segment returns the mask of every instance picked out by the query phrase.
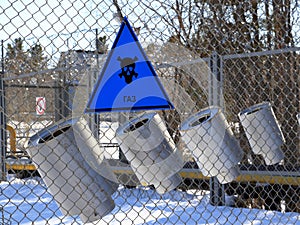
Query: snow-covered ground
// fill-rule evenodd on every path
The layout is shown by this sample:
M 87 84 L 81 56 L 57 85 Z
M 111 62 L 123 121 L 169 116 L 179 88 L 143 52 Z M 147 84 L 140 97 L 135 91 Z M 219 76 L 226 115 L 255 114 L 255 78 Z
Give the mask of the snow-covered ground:
M 100 221 L 96 221 L 90 224 L 177 224 L 300 224 L 300 214 L 296 213 L 284 213 L 272 211 L 253 209 L 234 208 L 227 206 L 222 206 L 216 207 L 209 204 L 209 193 L 201 191 L 189 191 L 188 193 L 179 191 L 172 191 L 163 195 L 159 195 L 155 191 L 148 188 L 142 187 L 134 189 L 127 189 L 121 186 L 113 196 L 116 206 L 114 210 Z M 41 179 L 37 177 L 28 179 L 19 179 L 10 175 L 7 181 L 0 182 L 0 205 L 3 209 L 0 213 L 0 224 L 10 224 L 43 225 L 47 224 L 51 225 L 60 224 L 82 224 L 79 217 L 69 217 L 63 216 L 54 200 Z

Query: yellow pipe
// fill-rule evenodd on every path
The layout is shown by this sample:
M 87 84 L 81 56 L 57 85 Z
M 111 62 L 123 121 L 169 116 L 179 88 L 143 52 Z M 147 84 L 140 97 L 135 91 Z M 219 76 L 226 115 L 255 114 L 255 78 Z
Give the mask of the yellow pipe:
M 13 155 L 16 155 L 16 132 L 14 128 L 12 126 L 8 125 L 7 124 L 6 128 L 9 133 L 10 137 L 10 149 Z
M 291 185 L 299 186 L 300 184 L 300 177 L 296 176 L 282 176 L 276 175 L 254 174 L 241 174 L 238 178 L 237 176 L 236 182 L 255 182 L 269 184 Z M 180 171 L 179 174 L 180 174 L 182 178 L 201 179 L 206 180 L 210 178 L 205 176 L 200 172 L 184 171 Z M 21 170 L 32 170 L 30 171 L 36 170 L 36 167 L 32 164 L 23 165 L 19 164 L 14 164 L 10 165 L 6 164 L 7 169 L 12 169 L 16 171 Z M 132 170 L 130 169 L 116 169 L 112 171 L 116 174 L 123 174 L 132 175 L 134 174 Z
M 35 171 L 36 169 L 36 167 L 32 164 L 25 164 L 27 165 L 23 164 L 6 164 L 6 169 L 8 170 L 19 171 L 23 170 L 30 171 Z
M 273 175 L 255 174 L 243 174 L 236 178 L 237 183 L 238 182 L 254 182 L 266 184 L 273 184 L 288 185 L 292 185 L 299 186 L 300 184 L 300 177 L 292 176 L 287 176 Z
M 286 176 L 274 175 L 258 174 L 252 173 L 254 174 L 241 174 L 241 175 L 237 177 L 236 181 L 239 182 L 254 182 L 270 184 L 292 185 L 299 186 L 300 184 L 300 177 L 296 176 Z M 200 179 L 207 180 L 210 178 L 205 176 L 199 171 L 195 172 L 196 171 L 184 171 L 184 170 L 179 172 L 180 176 L 183 178 Z M 133 174 L 133 170 L 124 170 L 120 169 L 118 170 L 114 170 L 114 173 L 119 174 L 125 174 L 129 175 Z

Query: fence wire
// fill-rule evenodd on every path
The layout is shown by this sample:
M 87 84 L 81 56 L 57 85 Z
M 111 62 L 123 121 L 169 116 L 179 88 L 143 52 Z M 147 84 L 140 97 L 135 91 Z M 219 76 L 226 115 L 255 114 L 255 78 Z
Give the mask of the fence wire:
M 300 124 L 299 27 L 300 9 L 297 1 L 191 1 L 187 0 L 159 1 L 85 0 L 21 1 L 3 0 L 0 5 L 1 37 L 0 120 L 1 124 L 0 141 L 1 149 L 0 224 L 243 224 L 247 223 L 278 224 L 296 224 L 300 219 L 300 171 L 299 150 Z

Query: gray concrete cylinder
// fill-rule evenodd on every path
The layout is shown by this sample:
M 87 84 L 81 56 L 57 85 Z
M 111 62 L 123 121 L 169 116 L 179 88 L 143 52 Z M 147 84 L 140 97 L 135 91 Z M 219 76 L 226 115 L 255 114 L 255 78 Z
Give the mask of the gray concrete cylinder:
M 93 136 L 88 124 L 87 119 L 86 121 L 82 116 L 77 122 L 73 124 L 72 128 L 73 128 L 74 137 L 79 150 L 81 154 L 90 167 L 106 179 L 113 181 L 113 185 L 118 183 L 116 176 L 113 171 L 108 168 L 110 167 L 105 157 L 105 149 L 100 147 L 99 143 Z M 109 190 L 114 192 L 118 188 L 114 188 Z
M 170 136 L 164 123 L 157 113 L 148 113 L 133 119 L 124 124 L 117 129 L 116 138 L 125 156 L 130 163 L 132 168 L 142 185 L 148 185 L 153 184 L 158 192 L 162 194 L 175 188 L 180 184 L 181 178 L 177 172 L 183 167 L 183 161 L 181 153 L 179 152 Z
M 285 157 L 280 147 L 284 144 L 285 140 L 270 103 L 268 102 L 262 102 L 264 103 L 257 104 L 242 111 L 238 114 L 242 125 L 245 131 L 247 138 L 252 149 L 254 153 L 262 155 L 267 165 L 270 165 L 278 163 Z
M 240 174 L 237 165 L 242 157 L 243 153 L 238 143 L 234 137 L 233 133 L 225 117 L 222 112 L 220 107 L 212 106 L 204 109 L 186 119 L 182 124 L 180 130 L 182 138 L 193 155 L 203 175 L 208 176 L 216 176 L 221 183 L 227 183 L 232 181 Z
M 96 172 L 85 160 L 80 152 L 79 148 L 85 151 L 91 151 L 91 146 L 95 146 L 95 141 L 89 129 L 81 129 L 85 134 L 77 136 L 75 140 L 74 129 L 78 131 L 78 124 L 79 119 L 71 119 L 59 122 L 42 130 L 29 139 L 27 151 L 31 157 L 46 185 L 56 201 L 63 214 L 68 216 L 79 215 L 81 219 L 84 223 L 98 220 L 112 211 L 115 205 L 110 195 L 117 189 L 117 184 L 105 178 Z M 102 165 L 100 166 L 103 170 L 110 170 Z M 80 142 L 80 146 L 76 145 Z M 112 172 L 108 171 L 109 175 Z M 90 137 L 87 139 L 84 137 Z

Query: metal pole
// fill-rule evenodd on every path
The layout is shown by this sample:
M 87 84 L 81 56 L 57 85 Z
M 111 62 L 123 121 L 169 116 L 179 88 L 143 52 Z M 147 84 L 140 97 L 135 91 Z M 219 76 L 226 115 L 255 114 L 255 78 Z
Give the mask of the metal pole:
M 7 148 L 6 141 L 6 127 L 5 108 L 5 99 L 4 84 L 3 80 L 4 74 L 4 43 L 2 39 L 1 43 L 2 61 L 1 65 L 2 65 L 1 75 L 0 78 L 0 127 L 0 141 L 1 161 L 1 175 L 0 179 L 2 180 L 6 180 L 6 166 L 5 162 L 6 156 L 6 146 Z
M 68 73 L 69 74 L 64 73 L 63 78 L 63 85 L 62 83 L 63 88 L 61 94 L 63 95 L 61 96 L 62 102 L 62 114 L 64 119 L 68 117 L 70 114 L 70 96 L 69 87 L 71 80 L 71 72 L 72 71 L 68 70 Z M 68 58 L 67 63 L 68 63 L 67 67 L 70 68 L 70 60 L 72 56 L 69 50 L 68 54 Z M 68 79 L 67 76 L 67 74 L 68 75 Z
M 223 83 L 222 62 L 222 58 L 216 53 L 218 52 L 213 52 L 210 59 L 210 68 L 211 72 L 209 76 L 209 105 L 212 105 L 219 106 L 224 109 L 223 92 Z M 220 183 L 216 177 L 211 177 L 210 180 L 210 203 L 213 205 L 217 206 L 221 206 L 225 204 L 225 197 L 224 186 Z
M 0 223 L 4 225 L 5 224 L 4 221 L 4 212 L 3 207 L 4 206 L 0 205 L 1 218 L 1 222 L 3 223 Z
M 96 139 L 99 139 L 100 133 L 100 119 L 98 113 L 94 114 L 93 123 L 93 128 L 92 130 L 94 135 Z M 94 74 L 93 84 L 95 84 L 98 76 L 97 71 L 98 73 L 99 65 L 99 48 L 98 31 L 97 27 L 95 33 L 96 37 L 95 43 L 96 45 L 96 55 L 97 65 L 97 69 L 95 73 Z

